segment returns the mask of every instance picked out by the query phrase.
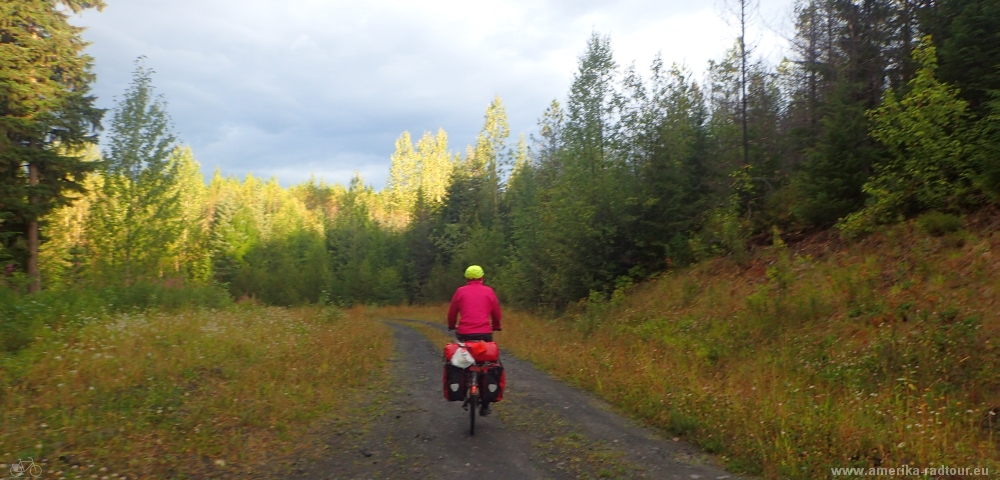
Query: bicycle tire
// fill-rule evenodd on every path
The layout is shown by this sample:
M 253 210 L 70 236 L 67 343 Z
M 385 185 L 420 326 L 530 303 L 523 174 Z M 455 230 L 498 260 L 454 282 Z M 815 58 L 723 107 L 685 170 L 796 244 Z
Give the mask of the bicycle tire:
M 469 409 L 470 415 L 470 436 L 475 436 L 475 425 L 479 401 L 479 395 L 475 394 L 470 397 L 471 408 Z
M 40 466 L 36 464 L 32 464 L 27 470 L 27 473 L 33 478 L 41 476 L 42 471 Z

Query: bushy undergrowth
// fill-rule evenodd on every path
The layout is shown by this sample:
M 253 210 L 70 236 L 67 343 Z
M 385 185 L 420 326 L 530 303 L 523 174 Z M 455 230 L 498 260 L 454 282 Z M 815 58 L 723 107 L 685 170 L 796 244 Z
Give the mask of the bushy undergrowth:
M 121 314 L 74 329 L 63 329 L 44 338 L 18 354 L 0 359 L 0 464 L 22 459 L 48 460 L 44 473 L 53 478 L 125 477 L 130 478 L 207 478 L 225 474 L 247 479 L 253 471 L 266 470 L 273 457 L 296 443 L 316 420 L 349 405 L 355 387 L 370 383 L 392 349 L 391 336 L 381 323 L 373 321 L 360 309 L 334 314 L 328 309 L 308 307 L 294 309 L 242 306 L 224 311 L 201 309 L 174 313 L 154 312 Z
M 798 245 L 798 251 L 778 245 L 743 262 L 721 259 L 671 273 L 638 288 L 619 306 L 610 307 L 597 325 L 587 314 L 556 318 L 509 312 L 505 321 L 503 345 L 562 378 L 597 393 L 637 418 L 691 439 L 707 450 L 724 454 L 732 468 L 773 478 L 830 478 L 830 467 L 873 466 L 948 466 L 1000 468 L 997 453 L 1000 443 L 1000 353 L 997 336 L 1000 331 L 1000 259 L 995 258 L 1000 236 L 987 227 L 978 233 L 961 232 L 962 242 L 952 241 L 956 233 L 930 237 L 913 221 L 844 249 L 820 243 Z M 428 319 L 443 319 L 440 306 L 423 314 Z
M 28 295 L 0 286 L 0 352 L 12 352 L 27 347 L 38 337 L 44 336 L 48 330 L 69 325 L 80 326 L 94 319 L 117 313 L 145 311 L 152 309 L 171 311 L 189 307 L 222 308 L 233 304 L 226 290 L 213 285 L 174 285 L 146 282 L 126 286 L 65 288 L 53 290 L 46 290 L 34 295 Z

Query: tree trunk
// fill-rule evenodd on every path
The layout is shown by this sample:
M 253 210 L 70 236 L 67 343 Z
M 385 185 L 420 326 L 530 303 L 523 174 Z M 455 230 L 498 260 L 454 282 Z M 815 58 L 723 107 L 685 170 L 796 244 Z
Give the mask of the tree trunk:
M 741 77 L 742 115 L 742 132 L 744 165 L 750 165 L 749 152 L 748 127 L 747 110 L 747 77 L 746 73 L 747 65 L 747 56 L 745 39 L 746 29 L 746 5 L 748 0 L 741 0 L 740 5 L 741 10 L 740 14 L 741 32 L 740 40 L 741 54 Z
M 27 263 L 27 271 L 29 279 L 28 289 L 29 293 L 36 293 L 40 291 L 41 287 L 41 279 L 38 262 L 39 256 L 39 224 L 37 218 L 31 217 L 28 226 L 27 236 L 29 253 Z M 28 163 L 29 177 L 29 187 L 36 187 L 38 183 L 38 167 L 33 163 Z M 36 201 L 32 188 L 29 192 L 28 196 L 29 204 L 34 205 Z

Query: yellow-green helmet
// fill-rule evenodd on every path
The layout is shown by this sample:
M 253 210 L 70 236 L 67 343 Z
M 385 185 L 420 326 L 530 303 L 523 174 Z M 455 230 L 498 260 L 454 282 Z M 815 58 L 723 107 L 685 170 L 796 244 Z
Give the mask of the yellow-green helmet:
M 470 280 L 479 279 L 483 278 L 484 274 L 483 268 L 477 265 L 472 265 L 467 268 L 465 272 L 465 278 Z

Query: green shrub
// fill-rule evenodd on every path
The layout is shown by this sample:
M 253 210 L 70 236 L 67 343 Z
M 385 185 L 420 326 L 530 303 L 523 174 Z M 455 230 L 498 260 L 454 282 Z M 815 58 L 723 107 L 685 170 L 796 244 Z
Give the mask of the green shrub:
M 213 285 L 175 285 L 147 282 L 142 282 L 129 286 L 109 287 L 98 293 L 117 311 L 140 310 L 155 308 L 167 310 L 174 310 L 189 307 L 224 308 L 232 303 L 231 298 L 225 290 Z
M 962 228 L 963 224 L 963 220 L 958 216 L 936 211 L 932 211 L 919 217 L 916 221 L 917 225 L 926 233 L 935 236 L 942 236 L 946 234 L 955 232 Z
M 936 209 L 952 209 L 975 203 L 977 198 L 976 173 L 969 152 L 976 135 L 967 125 L 967 103 L 959 97 L 957 90 L 935 78 L 937 63 L 936 52 L 927 37 L 913 53 L 913 58 L 920 66 L 915 77 L 907 83 L 908 92 L 901 96 L 891 90 L 887 91 L 881 105 L 868 113 L 873 123 L 870 135 L 887 149 L 890 155 L 886 161 L 876 166 L 874 174 L 862 187 L 868 198 L 866 207 L 839 220 L 838 226 L 847 238 L 858 237 L 872 231 L 875 225 L 892 223 L 916 213 Z

